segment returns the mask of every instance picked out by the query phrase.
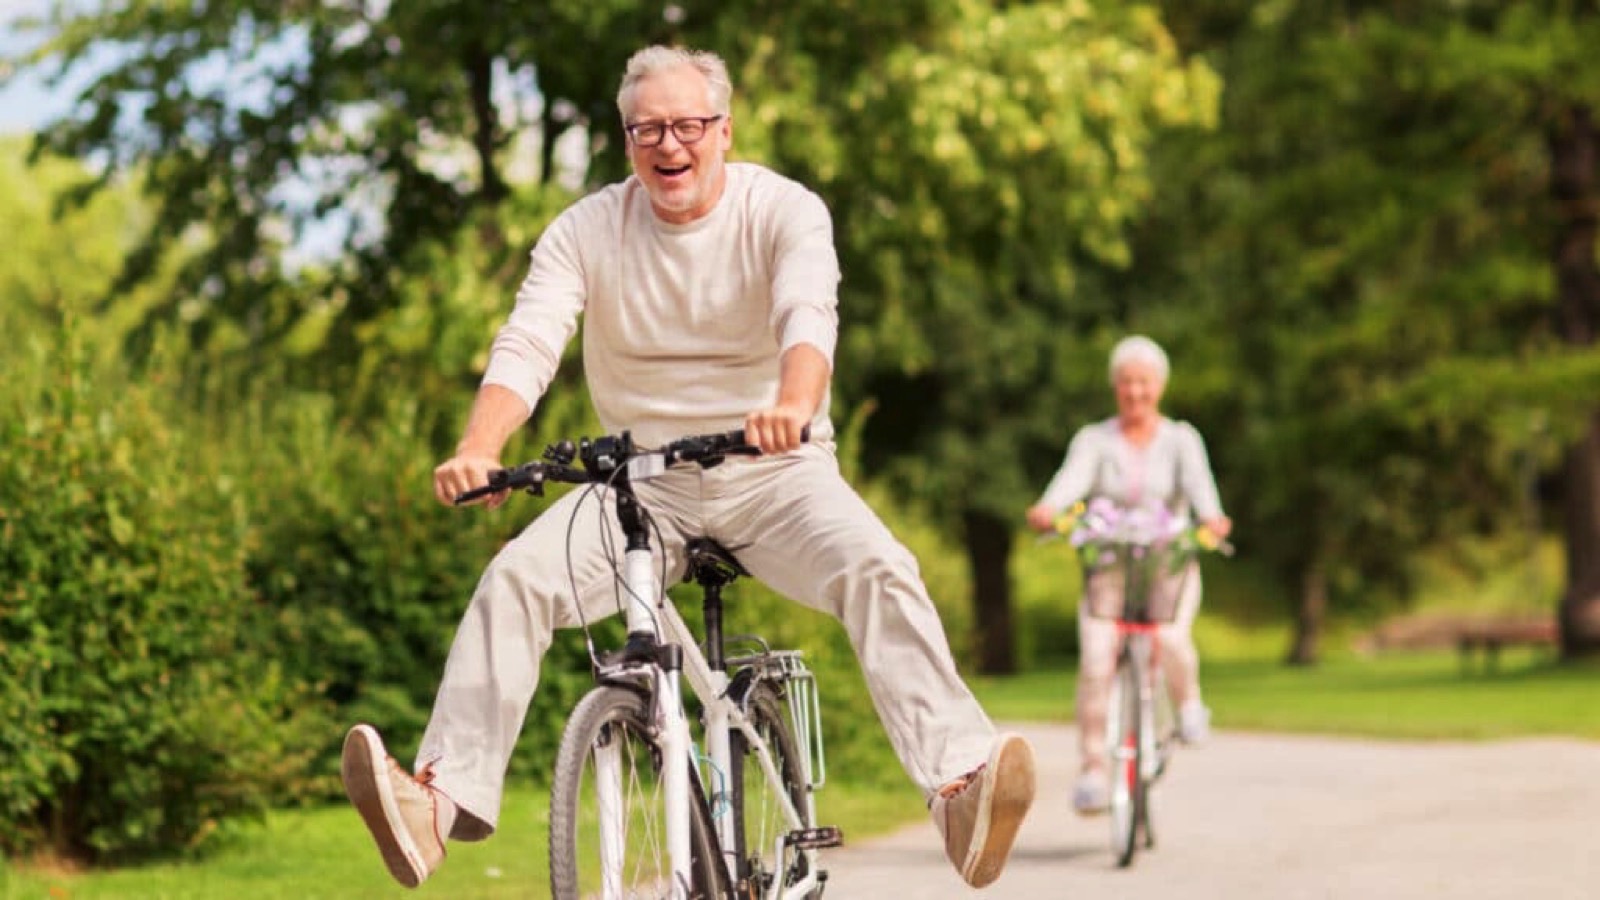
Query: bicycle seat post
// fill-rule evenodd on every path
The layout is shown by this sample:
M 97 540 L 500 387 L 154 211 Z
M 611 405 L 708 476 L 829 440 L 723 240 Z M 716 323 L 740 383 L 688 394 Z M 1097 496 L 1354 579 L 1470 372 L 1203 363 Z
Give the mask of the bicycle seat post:
M 687 577 L 700 585 L 703 595 L 703 613 L 707 664 L 712 671 L 725 672 L 726 668 L 723 628 L 722 588 L 737 579 L 742 571 L 730 554 L 710 540 L 702 538 L 690 542 L 686 548 L 688 563 Z
M 722 625 L 723 611 L 721 600 L 722 583 L 718 580 L 708 579 L 704 576 L 708 573 L 702 572 L 697 579 L 703 590 L 703 611 L 708 665 L 714 671 L 722 672 L 726 670 L 724 653 Z

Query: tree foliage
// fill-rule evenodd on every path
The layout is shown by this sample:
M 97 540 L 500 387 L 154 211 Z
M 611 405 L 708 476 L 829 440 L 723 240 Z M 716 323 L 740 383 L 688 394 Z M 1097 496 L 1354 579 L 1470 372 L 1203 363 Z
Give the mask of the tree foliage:
M 552 177 L 557 139 L 578 126 L 592 142 L 591 178 L 620 174 L 613 90 L 627 53 L 652 40 L 678 39 L 722 50 L 737 76 L 740 151 L 805 179 L 834 207 L 847 278 L 840 384 L 848 402 L 880 401 L 881 414 L 869 427 L 868 470 L 888 472 L 911 492 L 933 496 L 950 523 L 978 513 L 978 528 L 996 540 L 1029 489 L 1018 454 L 1054 452 L 1063 378 L 1053 363 L 1078 345 L 1059 320 L 1097 321 L 1072 311 L 1078 261 L 1127 262 L 1123 233 L 1150 196 L 1146 150 L 1157 131 L 1211 120 L 1218 84 L 1205 67 L 1182 59 L 1153 9 L 1067 0 L 1022 4 L 943 0 L 887 5 L 686 3 L 660 12 L 626 3 L 282 5 L 237 0 L 206 5 L 134 2 L 103 11 L 58 14 L 59 36 L 41 51 L 69 64 L 108 44 L 120 49 L 72 117 L 47 129 L 40 149 L 110 160 L 109 171 L 140 165 L 159 213 L 124 282 L 200 229 L 173 300 L 156 312 L 185 321 L 212 350 L 212 364 L 252 373 L 282 365 L 283 348 L 310 350 L 291 377 L 357 387 L 388 382 L 391 373 L 440 366 L 436 397 L 470 382 L 482 357 L 466 349 L 492 329 L 491 284 L 509 285 L 533 234 L 565 199 Z M 351 233 L 336 264 L 297 280 L 280 264 L 283 249 L 318 216 L 337 209 L 377 214 L 379 228 Z M 518 188 L 508 176 L 531 139 L 541 186 Z M 994 428 L 995 408 L 1014 410 L 1015 427 Z M 306 184 L 326 187 L 313 204 L 296 195 Z M 982 564 L 1004 584 L 1004 559 Z M 536 102 L 516 98 L 518 85 L 537 90 Z
M 1406 595 L 1410 556 L 1427 543 L 1466 529 L 1491 527 L 1517 492 L 1515 460 L 1529 452 L 1546 452 L 1537 429 L 1555 421 L 1570 436 L 1600 386 L 1600 359 L 1591 348 L 1564 348 L 1554 326 L 1548 136 L 1563 109 L 1597 96 L 1581 47 L 1593 44 L 1595 17 L 1570 4 L 1221 4 L 1168 5 L 1176 32 L 1215 59 L 1229 86 L 1217 135 L 1178 145 L 1167 166 L 1169 192 L 1144 244 L 1155 264 L 1125 290 L 1206 300 L 1187 309 L 1152 310 L 1150 320 L 1225 347 L 1200 354 L 1233 375 L 1238 391 L 1214 398 L 1209 412 L 1229 442 L 1233 469 L 1248 474 L 1251 490 L 1234 495 L 1249 527 L 1247 546 L 1273 562 L 1288 590 L 1299 596 L 1302 627 L 1295 658 L 1310 660 L 1324 602 L 1347 607 Z

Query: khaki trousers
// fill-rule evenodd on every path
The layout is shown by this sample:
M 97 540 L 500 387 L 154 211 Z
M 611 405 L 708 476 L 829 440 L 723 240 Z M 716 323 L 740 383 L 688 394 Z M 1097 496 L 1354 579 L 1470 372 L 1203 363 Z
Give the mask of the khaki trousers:
M 1078 621 L 1080 661 L 1076 700 L 1076 716 L 1079 732 L 1081 766 L 1086 769 L 1106 767 L 1106 728 L 1111 684 L 1121 647 L 1115 621 L 1109 618 L 1098 618 L 1088 613 L 1095 592 L 1107 587 L 1091 575 L 1086 584 L 1084 601 L 1080 603 Z M 1177 577 L 1182 578 L 1174 620 L 1158 629 L 1158 653 L 1175 711 L 1187 702 L 1200 702 L 1198 654 L 1192 639 L 1192 626 L 1201 602 L 1201 579 L 1198 565 L 1192 563 Z
M 879 716 L 904 768 L 926 796 L 987 760 L 995 729 L 957 672 L 941 622 L 921 580 L 916 560 L 841 476 L 830 445 L 811 444 L 785 455 L 732 459 L 708 471 L 688 466 L 636 485 L 635 491 L 658 525 L 669 585 L 682 578 L 687 539 L 707 535 L 732 550 L 754 577 L 785 596 L 839 619 L 851 640 Z M 619 563 L 623 537 L 611 511 L 613 504 L 576 489 L 556 502 L 499 552 L 486 569 L 458 628 L 416 764 L 433 766 L 434 784 L 461 809 L 451 836 L 463 840 L 483 839 L 495 829 L 506 771 L 554 629 L 580 626 L 579 610 L 589 622 L 618 612 L 617 593 L 601 530 L 606 530 Z

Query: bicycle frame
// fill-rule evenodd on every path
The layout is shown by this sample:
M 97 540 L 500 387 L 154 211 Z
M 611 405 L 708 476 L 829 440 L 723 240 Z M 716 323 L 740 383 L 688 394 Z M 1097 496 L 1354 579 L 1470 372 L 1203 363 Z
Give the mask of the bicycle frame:
M 813 776 L 825 768 L 819 743 L 810 740 L 818 709 L 815 689 L 789 703 L 801 745 L 800 761 L 807 787 L 805 810 L 797 809 L 786 791 L 768 745 L 729 694 L 731 680 L 727 672 L 713 667 L 702 652 L 690 629 L 659 583 L 645 525 L 630 491 L 618 491 L 619 516 L 629 540 L 623 563 L 626 622 L 630 641 L 647 634 L 663 652 L 654 661 L 630 662 L 599 672 L 601 680 L 649 678 L 655 693 L 655 723 L 661 732 L 664 806 L 667 818 L 667 847 L 672 869 L 672 897 L 686 896 L 691 877 L 689 769 L 694 760 L 689 722 L 684 708 L 681 676 L 686 676 L 691 691 L 702 701 L 707 755 L 714 773 L 731 772 L 731 735 L 736 728 L 753 749 L 770 793 L 778 800 L 789 833 L 809 828 L 815 813 L 811 790 L 822 783 Z M 619 771 L 615 782 L 597 785 L 601 812 L 602 885 L 621 885 L 622 785 Z M 715 836 L 731 884 L 737 880 L 737 822 L 731 815 L 716 818 Z M 821 885 L 814 849 L 799 848 L 810 863 L 801 882 L 786 886 L 775 880 L 768 896 L 774 900 L 803 897 Z M 788 834 L 775 835 L 775 857 L 781 860 Z
M 1112 777 L 1112 836 L 1119 867 L 1130 866 L 1141 837 L 1146 848 L 1155 845 L 1149 810 L 1149 790 L 1165 770 L 1173 739 L 1172 720 L 1160 721 L 1160 697 L 1170 697 L 1160 658 L 1160 631 L 1168 622 L 1152 615 L 1153 570 L 1129 564 L 1129 548 L 1123 547 L 1117 552 L 1124 566 L 1122 608 L 1114 620 L 1118 651 L 1106 732 L 1107 755 Z M 1193 570 L 1185 566 L 1172 596 L 1173 613 Z M 1122 673 L 1126 669 L 1132 672 L 1134 698 L 1131 709 L 1119 692 L 1126 689 Z M 1130 740 L 1130 724 L 1137 741 Z M 1134 722 L 1122 720 L 1130 714 Z
M 650 517 L 633 492 L 633 483 L 659 476 L 678 461 L 716 466 L 726 456 L 760 453 L 737 432 L 680 439 L 657 451 L 637 451 L 627 433 L 574 445 L 567 441 L 546 448 L 546 461 L 490 472 L 489 484 L 458 495 L 457 504 L 500 491 L 524 488 L 538 495 L 547 481 L 599 485 L 614 492 L 616 519 L 626 538 L 621 570 L 627 638 L 626 647 L 602 660 L 589 645 L 598 683 L 646 686 L 650 693 L 650 717 L 661 759 L 660 787 L 672 898 L 687 898 L 692 883 L 694 798 L 690 766 L 707 761 L 715 774 L 733 772 L 733 735 L 737 731 L 761 770 L 768 793 L 776 798 L 786 831 L 774 836 L 773 855 L 781 869 L 788 848 L 805 860 L 804 876 L 785 886 L 786 877 L 775 878 L 766 893 L 769 900 L 803 897 L 820 888 L 826 877 L 816 865 L 816 849 L 838 844 L 838 829 L 814 827 L 814 793 L 826 777 L 820 727 L 820 703 L 813 678 L 794 651 L 772 651 L 757 637 L 763 652 L 734 661 L 754 677 L 747 683 L 782 682 L 788 707 L 804 809 L 797 807 L 774 760 L 774 751 L 741 706 L 724 660 L 720 624 L 708 621 L 712 657 L 709 661 L 658 580 L 650 538 Z M 589 750 L 594 755 L 602 894 L 608 899 L 622 896 L 626 823 L 623 803 L 628 789 L 618 754 L 603 747 Z M 727 815 L 715 819 L 709 836 L 731 886 L 739 884 L 739 821 Z M 702 702 L 707 756 L 698 760 L 682 695 L 685 674 L 690 689 Z M 583 470 L 568 465 L 581 454 Z
M 1159 623 L 1117 621 L 1118 638 L 1123 644 L 1122 652 L 1129 656 L 1137 674 L 1139 687 L 1138 708 L 1141 721 L 1140 734 L 1142 767 L 1138 775 L 1145 780 L 1152 780 L 1160 774 L 1160 735 L 1157 729 L 1157 692 L 1165 689 L 1160 659 Z M 1114 754 L 1121 754 L 1127 749 L 1119 746 L 1111 748 Z M 1115 739 L 1108 733 L 1108 741 Z

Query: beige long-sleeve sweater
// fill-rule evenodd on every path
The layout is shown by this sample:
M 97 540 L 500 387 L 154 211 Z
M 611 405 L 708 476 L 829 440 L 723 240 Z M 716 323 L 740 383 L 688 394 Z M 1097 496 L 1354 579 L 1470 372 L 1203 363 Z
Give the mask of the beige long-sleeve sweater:
M 644 445 L 658 445 L 679 436 L 740 428 L 747 413 L 776 402 L 782 352 L 801 342 L 817 347 L 831 362 L 837 335 L 837 288 L 840 278 L 830 215 L 819 197 L 798 183 L 751 163 L 728 163 L 725 191 L 710 214 L 684 226 L 661 222 L 653 213 L 646 188 L 634 177 L 594 193 L 565 210 L 540 238 L 511 314 L 493 342 L 483 383 L 501 385 L 517 393 L 532 410 L 546 389 L 583 314 L 583 363 L 596 413 L 607 431 L 631 430 Z M 832 439 L 826 398 L 812 423 L 812 440 Z

